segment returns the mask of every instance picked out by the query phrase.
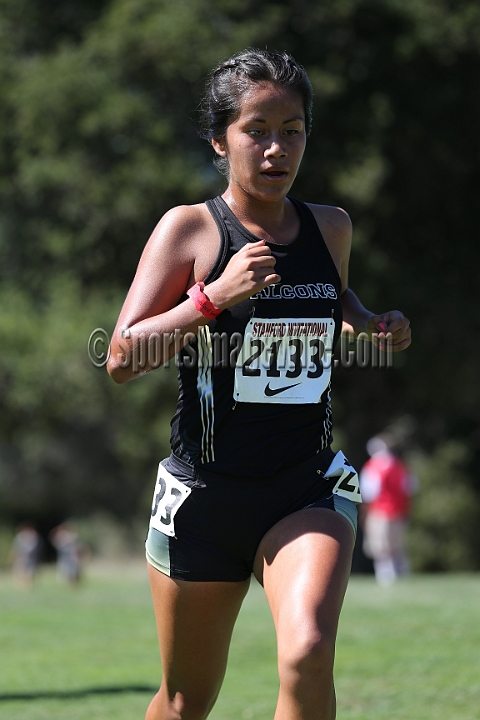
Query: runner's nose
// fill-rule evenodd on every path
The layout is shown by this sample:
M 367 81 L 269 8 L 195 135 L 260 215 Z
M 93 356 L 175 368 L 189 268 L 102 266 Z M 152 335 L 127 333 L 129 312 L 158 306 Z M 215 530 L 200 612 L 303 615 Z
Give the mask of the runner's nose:
M 264 154 L 266 158 L 269 157 L 285 157 L 287 154 L 285 150 L 277 140 L 271 142 L 270 146 L 266 149 Z

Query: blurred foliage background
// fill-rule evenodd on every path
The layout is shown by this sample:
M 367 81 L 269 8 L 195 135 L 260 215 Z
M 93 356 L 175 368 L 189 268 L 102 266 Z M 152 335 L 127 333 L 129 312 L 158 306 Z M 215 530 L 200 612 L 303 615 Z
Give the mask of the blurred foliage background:
M 478 355 L 478 217 L 480 178 L 480 4 L 469 0 L 175 0 L 0 0 L 0 555 L 16 523 L 27 518 L 45 532 L 66 517 L 116 524 L 128 537 L 147 515 L 157 462 L 168 453 L 169 422 L 176 393 L 175 369 L 161 370 L 126 386 L 117 386 L 87 357 L 87 339 L 96 326 L 111 332 L 145 242 L 162 214 L 173 205 L 200 202 L 222 191 L 224 182 L 212 166 L 212 148 L 198 137 L 197 112 L 207 74 L 220 60 L 249 45 L 289 51 L 307 68 L 315 90 L 314 126 L 293 194 L 303 200 L 345 206 L 355 224 L 350 283 L 366 305 L 377 313 L 398 307 L 412 320 L 414 343 L 388 370 L 339 369 L 334 379 L 337 438 L 357 467 L 366 459 L 365 441 L 387 425 L 402 427 L 403 450 L 420 477 L 420 491 L 415 502 L 411 533 L 413 566 L 418 570 L 480 569 L 480 483 L 476 469 L 480 462 Z

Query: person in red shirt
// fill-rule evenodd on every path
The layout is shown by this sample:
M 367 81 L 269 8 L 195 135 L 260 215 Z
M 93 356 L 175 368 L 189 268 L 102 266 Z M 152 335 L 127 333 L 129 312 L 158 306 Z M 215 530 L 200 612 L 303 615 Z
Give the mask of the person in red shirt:
M 409 564 L 406 549 L 406 530 L 412 496 L 416 489 L 417 480 L 409 471 L 404 462 L 392 452 L 386 439 L 379 436 L 369 440 L 367 447 L 370 458 L 363 467 L 360 476 L 360 484 L 365 513 L 363 550 L 365 554 L 373 560 L 375 574 L 378 584 L 387 585 L 392 583 L 399 577 L 409 573 Z

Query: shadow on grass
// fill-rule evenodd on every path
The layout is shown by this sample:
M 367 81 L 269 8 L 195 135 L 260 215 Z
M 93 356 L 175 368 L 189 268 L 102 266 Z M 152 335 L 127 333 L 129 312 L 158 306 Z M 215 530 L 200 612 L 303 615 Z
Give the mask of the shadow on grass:
M 126 693 L 156 693 L 158 690 L 158 686 L 138 685 L 132 685 L 132 686 L 112 687 L 88 688 L 76 690 L 56 691 L 37 691 L 21 693 L 0 693 L 0 702 L 3 701 L 22 700 L 20 701 L 43 699 L 67 699 L 80 698 L 92 695 L 100 695 Z

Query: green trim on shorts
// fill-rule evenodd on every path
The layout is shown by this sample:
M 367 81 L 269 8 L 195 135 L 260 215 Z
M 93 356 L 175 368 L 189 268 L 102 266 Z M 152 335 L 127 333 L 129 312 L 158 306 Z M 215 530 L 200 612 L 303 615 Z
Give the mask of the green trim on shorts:
M 161 533 L 153 528 L 149 528 L 149 530 L 145 544 L 146 552 L 146 556 L 148 563 L 164 574 L 170 576 L 170 559 L 169 542 L 170 538 L 166 535 Z
M 357 521 L 358 515 L 357 504 L 352 501 L 337 494 L 333 494 L 333 500 L 335 511 L 344 516 L 351 526 L 356 539 L 357 529 Z

